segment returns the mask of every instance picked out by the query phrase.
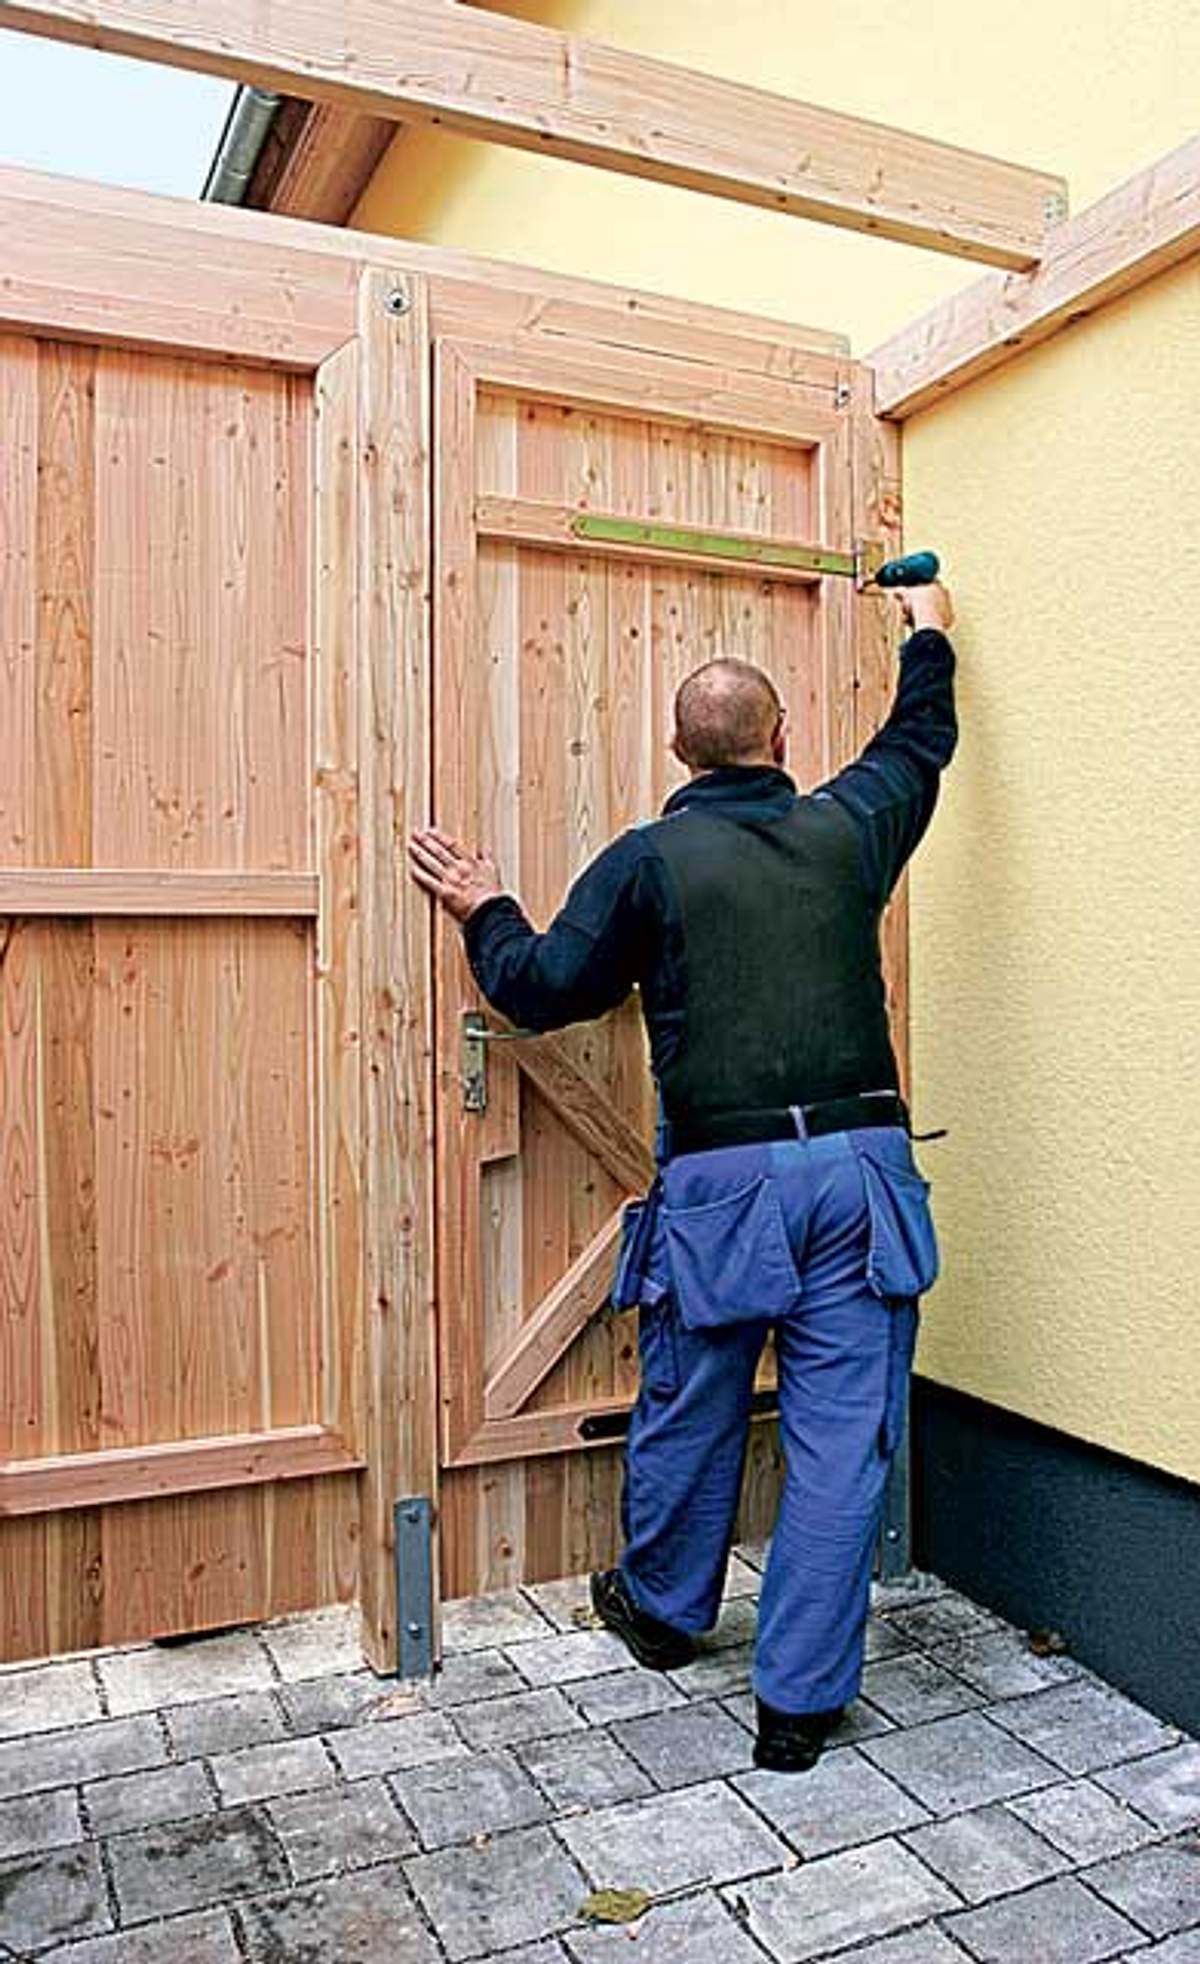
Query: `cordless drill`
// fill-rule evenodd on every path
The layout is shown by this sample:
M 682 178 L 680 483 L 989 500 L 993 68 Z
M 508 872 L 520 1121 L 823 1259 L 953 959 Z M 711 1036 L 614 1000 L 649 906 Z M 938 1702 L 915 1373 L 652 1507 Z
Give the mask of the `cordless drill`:
M 893 589 L 931 584 L 938 578 L 940 562 L 936 552 L 920 551 L 885 561 L 866 583 L 882 589 Z

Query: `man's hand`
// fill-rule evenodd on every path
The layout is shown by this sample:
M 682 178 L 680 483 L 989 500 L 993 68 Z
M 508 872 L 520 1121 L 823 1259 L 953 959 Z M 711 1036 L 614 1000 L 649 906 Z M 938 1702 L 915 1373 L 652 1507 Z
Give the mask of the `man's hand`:
M 906 623 L 913 632 L 926 628 L 932 628 L 948 634 L 954 625 L 954 609 L 949 591 L 939 580 L 926 585 L 895 589 Z
M 427 891 L 461 924 L 486 901 L 503 893 L 497 863 L 489 853 L 472 850 L 436 826 L 416 831 L 409 840 L 410 871 L 414 880 Z

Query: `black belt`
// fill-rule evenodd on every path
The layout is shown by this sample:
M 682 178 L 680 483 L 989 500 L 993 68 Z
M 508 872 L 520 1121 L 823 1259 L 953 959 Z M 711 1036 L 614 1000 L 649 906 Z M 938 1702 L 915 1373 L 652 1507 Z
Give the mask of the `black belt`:
M 670 1156 L 744 1144 L 819 1136 L 838 1131 L 870 1127 L 901 1127 L 910 1131 L 909 1115 L 903 1099 L 893 1091 L 852 1095 L 793 1107 L 762 1108 L 707 1114 L 681 1121 L 669 1121 L 666 1130 Z

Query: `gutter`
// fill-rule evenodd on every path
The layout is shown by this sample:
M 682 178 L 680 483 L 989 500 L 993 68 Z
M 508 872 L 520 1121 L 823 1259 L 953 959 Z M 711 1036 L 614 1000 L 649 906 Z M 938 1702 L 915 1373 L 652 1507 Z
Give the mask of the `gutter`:
M 257 163 L 283 98 L 279 94 L 242 84 L 236 91 L 200 196 L 201 200 L 236 205 L 243 203 Z

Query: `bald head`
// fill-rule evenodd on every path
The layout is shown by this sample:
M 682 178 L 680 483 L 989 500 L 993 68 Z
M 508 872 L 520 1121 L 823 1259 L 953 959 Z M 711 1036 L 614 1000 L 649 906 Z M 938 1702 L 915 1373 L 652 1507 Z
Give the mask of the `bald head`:
M 780 740 L 782 705 L 769 676 L 750 664 L 731 656 L 709 661 L 686 677 L 676 694 L 674 747 L 679 759 L 695 772 L 730 766 L 781 762 Z

